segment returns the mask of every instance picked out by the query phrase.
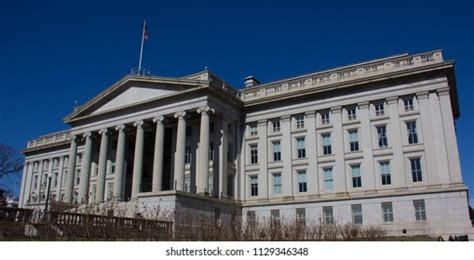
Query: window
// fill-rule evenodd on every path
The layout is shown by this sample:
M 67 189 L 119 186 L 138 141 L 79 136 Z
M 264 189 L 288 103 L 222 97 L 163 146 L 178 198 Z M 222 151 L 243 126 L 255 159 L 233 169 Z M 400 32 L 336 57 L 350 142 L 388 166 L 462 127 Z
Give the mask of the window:
M 280 211 L 278 210 L 271 210 L 271 222 L 272 226 L 278 226 L 280 223 Z
M 363 222 L 362 208 L 361 204 L 353 204 L 352 206 L 351 204 L 352 218 L 353 224 L 362 224 Z
M 247 223 L 248 227 L 254 228 L 253 227 L 255 226 L 256 220 L 256 216 L 255 211 L 247 211 Z
M 273 176 L 273 194 L 281 194 L 281 173 L 274 173 Z
M 111 167 L 111 171 L 107 173 L 111 174 L 114 174 L 115 173 L 116 163 L 117 162 L 113 161 Z
M 422 177 L 421 161 L 420 158 L 413 158 L 415 159 L 410 159 L 411 166 L 412 180 L 414 182 L 420 182 L 423 180 Z
M 35 175 L 34 178 L 33 185 L 34 189 L 37 189 L 38 185 L 38 175 Z
M 387 135 L 386 130 L 386 126 L 379 126 L 375 128 L 377 129 L 378 142 L 378 147 L 381 148 L 386 148 L 388 145 Z
M 191 192 L 190 185 L 191 187 L 191 176 L 190 174 L 186 174 L 184 180 L 184 191 L 187 192 Z
M 333 210 L 332 206 L 324 206 L 323 209 L 323 223 L 326 224 L 334 224 Z
M 384 162 L 380 162 L 381 174 L 382 185 L 391 185 L 391 180 L 390 165 L 388 161 Z
M 326 125 L 330 123 L 330 116 L 329 111 L 325 111 L 321 112 L 321 123 L 322 125 Z
M 213 191 L 214 185 L 214 179 L 213 174 L 209 174 L 208 177 L 208 193 L 212 195 L 214 190 Z
M 250 128 L 250 136 L 257 136 L 258 134 L 258 130 L 257 125 L 251 125 L 249 126 Z
M 297 138 L 297 157 L 300 158 L 306 158 L 305 145 L 305 139 L 304 137 L 302 138 Z
M 192 126 L 187 126 L 186 129 L 186 136 L 190 137 L 191 135 L 192 137 Z
M 403 100 L 404 104 L 404 106 L 405 112 L 414 111 L 414 106 L 413 97 L 409 97 L 411 98 L 406 98 Z
M 274 142 L 273 143 L 273 160 L 274 162 L 281 161 L 281 146 L 280 141 L 276 141 Z
M 67 168 L 66 170 L 63 171 L 63 177 L 61 183 L 62 181 L 61 186 L 61 187 L 65 187 L 65 183 L 67 178 L 68 172 Z
M 250 182 L 251 196 L 258 196 L 258 177 L 256 176 L 251 176 L 250 178 Z
M 345 110 L 347 110 L 347 116 L 348 120 L 355 120 L 357 119 L 356 112 L 356 108 L 354 105 L 353 107 L 349 107 Z
M 322 135 L 323 145 L 323 154 L 326 155 L 332 154 L 331 143 L 331 135 L 329 132 L 328 134 L 324 134 Z
M 58 172 L 55 172 L 54 175 L 53 180 L 54 178 L 53 184 L 54 182 L 53 187 L 56 188 L 57 188 L 58 184 L 58 180 L 59 182 L 58 177 Z
M 296 121 L 296 127 L 297 129 L 301 129 L 304 128 L 304 116 L 300 115 L 301 116 L 297 116 L 295 117 Z
M 250 145 L 251 164 L 258 164 L 258 148 L 257 144 L 252 144 L 254 145 Z
M 382 206 L 383 218 L 384 223 L 391 223 L 394 221 L 393 212 L 392 202 L 384 202 L 380 205 Z
M 214 160 L 214 144 L 212 141 L 209 146 L 209 160 L 212 161 Z
M 227 195 L 231 197 L 233 196 L 234 192 L 234 177 L 236 176 L 232 175 L 229 175 L 227 178 Z
M 113 197 L 113 189 L 114 183 L 112 182 L 108 182 L 107 185 L 107 191 L 108 189 L 107 196 L 107 200 L 110 201 Z
M 358 131 L 356 130 L 351 130 L 350 132 L 349 130 L 350 147 L 350 151 L 358 151 L 359 149 L 358 135 Z
M 424 200 L 414 200 L 413 203 L 415 211 L 415 215 L 416 221 L 426 221 L 426 213 L 425 204 Z
M 351 165 L 352 180 L 352 184 L 353 188 L 357 188 L 362 187 L 362 182 L 360 170 L 360 164 L 356 164 L 358 165 Z
M 376 117 L 377 116 L 383 116 L 384 114 L 384 103 L 382 102 L 378 102 L 380 103 L 376 103 L 374 104 L 375 110 Z
M 323 170 L 324 174 L 324 181 L 325 189 L 326 191 L 330 191 L 333 190 L 334 186 L 333 180 L 332 167 L 328 168 L 324 168 Z
M 272 131 L 275 132 L 280 132 L 280 121 L 278 120 L 274 120 L 272 123 Z
M 306 170 L 301 170 L 297 172 L 298 174 L 298 188 L 299 192 L 307 192 L 307 187 L 306 174 Z
M 185 149 L 185 164 L 190 164 L 192 159 L 192 157 L 191 146 L 186 146 Z
M 411 144 L 417 144 L 418 142 L 417 132 L 416 125 L 416 121 L 409 121 L 411 122 L 406 122 L 407 127 L 408 139 L 408 143 Z
M 227 156 L 227 160 L 230 162 L 232 161 L 233 157 L 233 144 L 231 143 L 228 144 Z
M 76 169 L 76 185 L 79 185 L 80 183 L 80 176 L 81 170 L 80 169 Z
M 296 222 L 298 226 L 305 226 L 305 208 L 297 208 L 296 211 Z

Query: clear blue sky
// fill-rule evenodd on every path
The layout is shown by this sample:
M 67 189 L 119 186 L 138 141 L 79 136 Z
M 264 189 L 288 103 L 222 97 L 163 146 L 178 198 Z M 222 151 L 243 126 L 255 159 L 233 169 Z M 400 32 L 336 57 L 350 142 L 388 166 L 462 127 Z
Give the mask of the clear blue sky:
M 22 150 L 27 141 L 40 135 L 66 128 L 61 118 L 71 112 L 74 102 L 83 103 L 113 83 L 137 65 L 143 18 L 148 20 L 149 40 L 146 44 L 144 64 L 154 75 L 173 76 L 185 75 L 201 70 L 206 66 L 238 88 L 242 85 L 244 76 L 255 75 L 262 83 L 295 75 L 407 52 L 414 53 L 443 48 L 445 59 L 456 59 L 456 72 L 462 117 L 456 123 L 464 180 L 470 187 L 474 188 L 473 127 L 474 85 L 473 24 L 474 10 L 472 1 L 415 1 L 286 1 L 282 3 L 275 1 L 189 1 L 87 1 L 16 1 L 2 1 L 0 11 L 0 142 Z

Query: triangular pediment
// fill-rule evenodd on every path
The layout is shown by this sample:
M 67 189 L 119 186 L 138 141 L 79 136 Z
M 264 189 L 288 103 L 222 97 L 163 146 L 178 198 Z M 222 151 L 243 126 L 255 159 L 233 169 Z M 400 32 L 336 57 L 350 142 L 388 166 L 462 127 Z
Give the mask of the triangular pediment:
M 190 90 L 196 89 L 209 83 L 206 81 L 193 79 L 175 78 L 151 77 L 145 77 L 135 76 L 133 77 L 127 76 L 104 91 L 82 106 L 78 108 L 71 114 L 65 118 L 65 122 L 70 122 L 84 117 L 97 115 L 141 104 L 146 102 L 168 97 Z

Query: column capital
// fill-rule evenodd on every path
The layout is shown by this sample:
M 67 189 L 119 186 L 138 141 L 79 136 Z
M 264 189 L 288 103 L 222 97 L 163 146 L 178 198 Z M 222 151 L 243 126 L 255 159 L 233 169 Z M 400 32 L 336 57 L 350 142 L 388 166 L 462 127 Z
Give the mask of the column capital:
M 154 116 L 153 121 L 155 123 L 163 123 L 163 122 L 165 118 L 163 115 L 159 115 L 155 117 Z
M 99 130 L 99 135 L 107 135 L 109 131 L 106 127 L 105 129 L 103 129 Z
M 215 109 L 210 107 L 211 106 L 204 106 L 199 108 L 198 108 L 196 112 L 199 113 L 214 113 L 215 111 Z
M 418 98 L 419 99 L 427 99 L 429 94 L 429 92 L 427 91 L 423 91 L 421 92 L 417 92 L 416 95 Z
M 133 126 L 139 128 L 141 128 L 143 126 L 144 122 L 143 120 L 139 120 L 139 121 L 134 122 Z
M 87 132 L 83 134 L 83 138 L 90 138 L 92 136 L 92 132 Z
M 393 104 L 397 104 L 399 99 L 398 96 L 394 96 L 386 98 L 387 102 L 389 105 Z
M 126 127 L 124 124 L 122 124 L 115 127 L 116 132 L 117 131 L 124 131 Z
M 69 139 L 71 142 L 75 142 L 77 139 L 77 135 L 73 135 L 69 137 Z
M 184 119 L 185 115 L 186 117 L 186 112 L 184 111 L 179 111 L 181 112 L 177 112 L 174 114 L 174 118 Z
M 445 87 L 437 89 L 436 90 L 439 96 L 442 96 L 449 95 L 450 91 L 449 87 Z

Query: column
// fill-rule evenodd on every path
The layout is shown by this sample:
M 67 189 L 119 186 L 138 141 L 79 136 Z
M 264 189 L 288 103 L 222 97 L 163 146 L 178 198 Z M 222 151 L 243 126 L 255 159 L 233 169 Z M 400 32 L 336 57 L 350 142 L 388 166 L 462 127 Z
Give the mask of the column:
M 104 129 L 99 132 L 100 136 L 101 134 L 101 139 L 99 155 L 98 169 L 97 184 L 97 190 L 95 200 L 96 204 L 102 202 L 106 199 L 104 199 L 106 177 L 108 149 L 108 129 Z
M 449 165 L 446 146 L 446 140 L 443 127 L 443 122 L 439 99 L 437 92 L 431 92 L 429 95 L 430 113 L 431 111 L 432 120 L 434 135 L 434 140 L 436 151 L 436 159 L 438 172 L 438 180 L 439 184 L 449 184 L 450 179 L 449 176 Z
M 403 188 L 407 188 L 407 176 L 405 172 L 404 161 L 401 127 L 406 127 L 405 125 L 401 125 L 400 121 L 399 110 L 398 103 L 399 105 L 399 100 L 397 96 L 393 97 L 387 98 L 390 119 L 389 124 L 387 128 L 388 142 L 389 146 L 391 146 L 393 150 L 393 158 L 390 162 L 391 173 L 393 177 L 393 183 L 394 187 L 399 189 Z M 381 167 L 378 164 L 377 167 Z
M 59 203 L 61 200 L 61 194 L 62 186 L 62 182 L 64 167 L 64 156 L 61 156 L 59 159 L 58 177 L 57 184 L 58 182 L 57 188 L 56 186 L 57 191 L 56 196 L 57 199 L 56 199 Z
M 76 140 L 76 136 L 74 135 L 75 136 L 71 136 L 71 140 L 68 165 L 68 172 L 66 181 L 65 194 L 64 202 L 67 203 L 72 203 L 74 186 L 74 177 L 76 169 L 77 144 Z
M 173 184 L 174 190 L 178 190 L 183 191 L 184 185 L 184 174 L 185 166 L 184 162 L 185 150 L 186 126 L 186 119 L 185 121 L 186 112 L 178 112 L 174 114 L 174 117 L 178 119 L 175 156 L 174 163 L 175 161 L 174 170 L 174 182 Z M 199 180 L 199 175 L 198 178 Z
M 92 134 L 93 133 L 89 132 L 82 135 L 85 139 L 85 147 L 84 154 L 82 159 L 80 184 L 79 189 L 79 197 L 78 199 L 79 203 L 88 203 L 88 197 L 89 193 L 91 162 L 93 143 L 92 138 Z
M 424 146 L 425 152 L 424 164 L 426 170 L 423 173 L 423 178 L 426 176 L 426 181 L 423 179 L 423 181 L 429 185 L 438 184 L 437 170 L 436 153 L 434 141 L 434 132 L 431 117 L 430 105 L 428 99 L 429 92 L 416 93 L 419 102 L 421 123 L 421 127 L 420 131 L 422 134 L 422 138 Z
M 236 167 L 237 165 L 235 183 L 236 181 L 236 192 L 235 197 L 239 200 L 244 201 L 246 196 L 245 188 L 246 188 L 245 165 L 245 145 L 246 145 L 244 136 L 245 132 L 245 125 L 238 121 L 236 123 L 236 149 Z
M 24 195 L 23 202 L 23 206 L 25 205 L 30 197 L 31 192 L 32 188 L 33 176 L 33 172 L 34 162 L 30 162 L 28 166 L 27 173 L 28 178 L 27 178 L 26 182 Z
M 227 172 L 228 166 L 227 161 L 228 145 L 227 139 L 228 127 L 228 123 L 224 115 L 224 118 L 222 118 L 221 124 L 219 146 L 219 161 L 220 159 L 219 166 L 219 191 L 220 197 L 226 197 L 227 195 L 227 182 L 228 170 Z
M 163 166 L 163 161 L 164 139 L 164 130 L 165 130 L 163 121 L 165 117 L 161 116 L 158 116 L 153 119 L 154 124 L 155 122 L 156 124 L 155 144 L 154 151 L 153 171 L 152 184 L 152 192 L 158 192 L 162 190 Z
M 342 125 L 342 107 L 331 107 L 331 112 L 334 119 L 334 125 L 333 132 L 331 135 L 331 140 L 333 144 L 334 148 L 333 152 L 335 156 L 335 166 L 333 170 L 333 177 L 335 185 L 334 188 L 335 192 L 340 195 L 345 194 L 347 191 L 346 173 L 345 166 L 344 138 L 344 136 Z
M 116 131 L 118 131 L 118 135 L 116 155 L 116 163 L 114 177 L 114 185 L 113 194 L 114 198 L 120 201 L 123 200 L 124 174 L 125 148 L 126 142 L 125 125 L 120 125 L 116 127 Z
M 49 159 L 47 177 L 45 191 L 46 200 L 45 201 L 49 199 L 48 203 L 51 204 L 52 199 L 52 195 L 51 188 L 53 177 L 53 170 L 54 158 L 51 158 Z M 48 197 L 48 190 L 50 191 L 49 198 Z
M 366 191 L 374 191 L 376 188 L 376 176 L 377 176 L 374 172 L 374 161 L 372 145 L 372 138 L 371 134 L 372 132 L 370 120 L 370 103 L 367 101 L 358 104 L 360 116 L 361 124 L 359 131 L 361 138 L 361 146 L 363 153 L 363 163 L 361 166 L 361 173 L 363 182 L 362 185 Z
M 306 142 L 306 152 L 308 160 L 307 178 L 308 186 L 308 192 L 314 194 L 319 194 L 319 183 L 317 161 L 317 157 L 316 150 L 317 152 L 316 131 L 316 120 L 315 111 L 305 112 L 306 123 L 308 131 L 305 138 Z
M 448 158 L 450 176 L 450 180 L 451 184 L 463 184 L 459 157 L 458 148 L 455 130 L 455 125 L 451 103 L 449 91 L 449 87 L 444 88 L 437 90 L 439 97 L 444 129 L 445 139 L 446 137 L 446 146 Z
M 258 160 L 259 170 L 258 181 L 259 197 L 266 199 L 270 198 L 269 197 L 269 190 L 268 185 L 269 187 L 268 176 L 268 153 L 267 128 L 268 122 L 265 118 L 264 120 L 258 120 L 258 135 L 259 139 L 258 144 Z M 290 176 L 292 176 L 291 170 L 290 172 L 285 172 L 281 174 L 287 174 Z
M 38 181 L 36 190 L 37 198 L 37 202 L 40 202 L 40 193 L 42 184 L 43 168 L 43 161 L 45 160 L 40 160 L 39 165 L 38 177 Z
M 292 162 L 292 153 L 291 130 L 291 115 L 286 115 L 281 117 L 281 130 L 282 134 L 281 143 L 281 159 L 283 163 L 283 170 L 281 174 L 282 186 L 282 196 L 293 196 L 293 180 L 292 175 L 293 177 Z
M 201 114 L 200 131 L 199 149 L 198 158 L 199 158 L 197 176 L 197 193 L 205 193 L 209 191 L 208 183 L 209 171 L 209 128 L 210 122 L 209 117 L 209 113 L 215 111 L 208 106 L 204 107 L 200 108 L 196 112 Z
M 23 168 L 22 178 L 20 190 L 19 202 L 19 206 L 20 208 L 23 207 L 23 202 L 25 194 L 26 182 L 27 177 L 28 179 L 28 173 L 27 169 L 29 164 L 30 164 L 29 162 L 25 162 Z
M 140 192 L 143 172 L 143 160 L 144 140 L 144 136 L 143 121 L 138 121 L 134 123 L 134 127 L 136 127 L 136 137 L 134 157 L 133 170 L 132 188 L 131 199 L 136 201 L 138 198 L 138 193 Z

